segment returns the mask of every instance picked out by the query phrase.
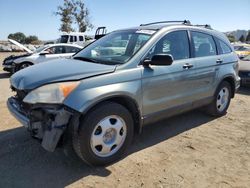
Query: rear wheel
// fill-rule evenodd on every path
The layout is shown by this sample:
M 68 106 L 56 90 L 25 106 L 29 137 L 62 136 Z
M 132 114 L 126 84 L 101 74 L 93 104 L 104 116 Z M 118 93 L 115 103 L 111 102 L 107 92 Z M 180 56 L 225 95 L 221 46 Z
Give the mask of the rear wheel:
M 78 132 L 74 139 L 73 145 L 75 150 L 79 157 L 89 164 L 96 165 L 104 165 L 112 162 L 117 160 L 123 155 L 130 144 L 132 140 L 133 136 L 133 121 L 132 117 L 130 113 L 126 108 L 121 105 L 116 103 L 109 102 L 99 105 L 86 115 L 86 116 L 82 122 L 80 122 L 80 127 Z
M 213 101 L 207 108 L 207 113 L 214 116 L 220 116 L 225 115 L 229 106 L 231 99 L 232 95 L 232 91 L 231 86 L 228 82 L 224 81 L 219 85 L 219 86 L 217 90 L 216 91 Z

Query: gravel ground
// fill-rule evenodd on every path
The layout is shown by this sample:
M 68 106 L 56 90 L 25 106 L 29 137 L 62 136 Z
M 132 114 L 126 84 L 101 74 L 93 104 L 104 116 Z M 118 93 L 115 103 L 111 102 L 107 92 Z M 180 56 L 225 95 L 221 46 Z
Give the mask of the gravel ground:
M 232 101 L 227 114 L 223 117 L 215 119 L 195 110 L 143 128 L 143 133 L 136 138 L 126 157 L 119 161 L 107 167 L 91 168 L 78 161 L 73 161 L 64 155 L 62 149 L 58 149 L 53 153 L 47 152 L 41 148 L 40 143 L 30 137 L 29 133 L 9 114 L 6 105 L 7 98 L 12 95 L 9 86 L 9 75 L 0 70 L 0 145 L 0 187 L 67 187 L 140 187 L 212 187 L 227 187 L 250 188 L 250 89 L 242 88 L 236 95 Z M 0 63 L 9 53 L 0 53 Z

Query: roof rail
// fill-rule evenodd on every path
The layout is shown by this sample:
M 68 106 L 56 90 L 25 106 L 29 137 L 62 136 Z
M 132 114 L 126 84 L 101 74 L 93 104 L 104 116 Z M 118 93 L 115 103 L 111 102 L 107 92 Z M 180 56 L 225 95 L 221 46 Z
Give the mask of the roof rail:
M 158 24 L 169 23 L 180 23 L 188 25 L 191 25 L 191 22 L 188 20 L 185 20 L 181 21 L 167 21 L 155 22 L 144 24 L 139 25 L 142 26 L 146 26 Z
M 212 29 L 211 25 L 207 24 L 203 25 L 194 25 L 194 26 L 207 28 L 208 29 Z

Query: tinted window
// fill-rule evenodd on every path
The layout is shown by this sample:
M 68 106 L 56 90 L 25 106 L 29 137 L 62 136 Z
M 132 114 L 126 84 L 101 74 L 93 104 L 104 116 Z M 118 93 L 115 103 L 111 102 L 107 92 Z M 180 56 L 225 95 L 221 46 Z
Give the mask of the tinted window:
M 70 42 L 75 42 L 73 40 L 73 36 L 70 36 Z
M 215 43 L 212 36 L 210 36 L 210 35 L 198 32 L 191 32 L 192 36 L 192 38 L 194 45 L 194 51 L 195 57 L 200 57 L 216 55 L 216 48 Z
M 227 44 L 220 40 L 218 40 L 219 42 L 220 48 L 219 52 L 220 54 L 224 54 L 231 53 L 232 50 L 231 49 Z
M 74 42 L 78 41 L 77 40 L 77 36 L 74 36 Z
M 75 53 L 79 51 L 80 49 L 76 47 L 66 46 L 65 49 L 66 49 L 66 53 Z
M 79 41 L 83 41 L 83 36 L 79 36 Z
M 60 39 L 60 43 L 67 43 L 68 41 L 69 36 L 67 35 L 62 35 Z
M 152 58 L 154 56 L 152 55 L 161 54 L 170 54 L 172 55 L 174 60 L 186 59 L 189 58 L 189 45 L 188 36 L 186 31 L 174 31 L 176 32 L 172 32 L 166 35 L 153 47 L 149 53 L 148 58 Z

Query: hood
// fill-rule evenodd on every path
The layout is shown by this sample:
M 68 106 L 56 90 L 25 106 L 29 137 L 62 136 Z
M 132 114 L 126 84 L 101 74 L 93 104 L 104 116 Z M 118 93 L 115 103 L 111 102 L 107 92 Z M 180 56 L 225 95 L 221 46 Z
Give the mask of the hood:
M 23 45 L 12 39 L 8 39 L 8 41 L 15 45 L 16 45 L 22 49 L 29 53 L 34 53 L 32 51 Z
M 33 54 L 29 53 L 26 53 L 28 54 L 19 55 L 15 56 L 16 55 L 12 55 L 4 59 L 3 64 L 8 64 L 13 62 L 13 60 L 24 57 L 27 57 Z
M 15 88 L 21 90 L 30 90 L 41 86 L 46 84 L 58 82 L 69 81 L 79 80 L 90 77 L 108 73 L 114 72 L 116 67 L 115 65 L 109 66 L 111 65 L 106 65 L 87 62 L 78 60 L 70 59 L 57 59 L 59 60 L 54 60 L 39 64 L 26 68 L 14 74 L 10 79 L 11 85 Z
M 250 61 L 242 61 L 242 59 L 239 63 L 239 71 L 250 71 Z

